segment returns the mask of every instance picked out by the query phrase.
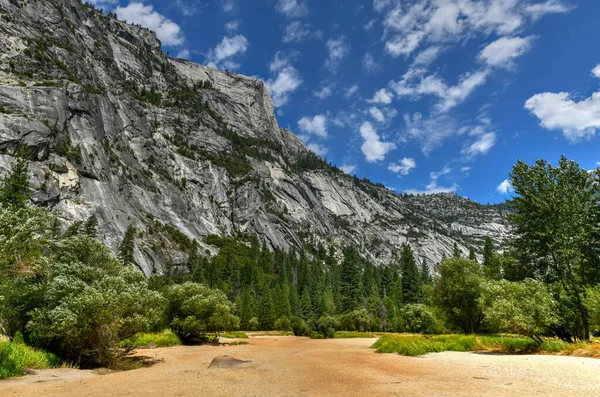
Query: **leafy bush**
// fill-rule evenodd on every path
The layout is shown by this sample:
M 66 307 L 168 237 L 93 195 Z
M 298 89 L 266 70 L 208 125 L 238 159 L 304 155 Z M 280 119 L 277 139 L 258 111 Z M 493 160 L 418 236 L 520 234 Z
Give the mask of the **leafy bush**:
M 275 322 L 274 326 L 276 330 L 283 331 L 293 331 L 292 325 L 290 320 L 286 316 L 282 316 Z
M 168 347 L 181 345 L 180 339 L 172 332 L 168 330 L 160 333 L 139 333 L 130 338 L 124 340 L 120 342 L 119 346 L 124 348 L 139 347 L 146 347 L 150 346 L 159 347 Z
M 329 315 L 325 315 L 318 319 L 316 326 L 317 332 L 319 332 L 323 337 L 328 338 L 334 338 L 336 330 L 340 328 L 339 322 L 337 318 Z
M 169 301 L 167 314 L 172 330 L 186 344 L 218 341 L 220 332 L 233 330 L 239 327 L 239 318 L 233 315 L 236 306 L 228 301 L 227 297 L 222 291 L 214 290 L 200 284 L 188 282 L 181 285 L 173 285 L 167 289 L 165 295 Z
M 52 368 L 60 365 L 60 360 L 53 354 L 29 347 L 22 343 L 8 342 L 4 342 L 0 341 L 0 379 L 4 379 L 10 377 L 23 375 L 25 369 L 43 369 Z
M 140 332 L 148 331 L 161 319 L 165 301 L 159 293 L 148 289 L 148 282 L 140 271 L 130 266 L 121 267 L 117 259 L 112 256 L 108 248 L 92 238 L 82 236 L 64 240 L 60 244 L 53 262 L 49 267 L 45 289 L 43 294 L 44 304 L 31 313 L 31 319 L 26 327 L 30 341 L 34 344 L 57 354 L 61 357 L 75 362 L 84 367 L 90 367 L 100 365 L 111 365 L 117 357 L 117 343 Z
M 350 331 L 357 331 L 364 332 L 372 329 L 373 319 L 369 313 L 366 309 L 361 309 L 350 312 L 339 317 L 339 327 L 345 330 Z
M 404 325 L 404 331 L 411 333 L 418 333 L 431 334 L 438 333 L 440 329 L 439 322 L 438 320 L 431 310 L 431 309 L 424 305 L 420 304 L 408 304 L 402 310 L 402 314 Z
M 309 336 L 310 334 L 310 330 L 306 323 L 302 318 L 295 316 L 294 315 L 291 319 L 291 323 L 292 331 L 295 336 Z
M 558 324 L 559 319 L 556 313 L 557 304 L 544 284 L 538 281 L 529 279 L 522 282 L 510 282 L 505 280 L 497 281 L 489 281 L 483 284 L 482 295 L 480 301 L 484 311 L 486 321 L 493 326 L 504 332 L 514 332 L 532 338 L 540 347 L 543 341 L 542 337 L 548 330 L 550 326 Z

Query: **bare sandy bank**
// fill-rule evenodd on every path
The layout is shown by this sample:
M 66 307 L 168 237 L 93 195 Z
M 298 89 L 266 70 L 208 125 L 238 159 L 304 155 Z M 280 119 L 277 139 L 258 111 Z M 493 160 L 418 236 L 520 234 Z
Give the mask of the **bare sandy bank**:
M 65 369 L 39 371 L 34 375 L 0 382 L 0 396 L 269 396 L 472 396 L 476 395 L 497 396 L 600 396 L 600 360 L 570 357 L 546 356 L 511 356 L 471 353 L 439 353 L 416 358 L 387 354 L 376 354 L 370 347 L 375 339 L 349 339 L 319 340 L 291 337 L 263 337 L 249 339 L 250 345 L 234 346 L 202 346 L 144 350 L 141 354 L 165 361 L 152 367 L 132 371 L 103 374 L 96 371 L 84 371 Z M 214 365 L 209 369 L 212 360 L 224 356 L 226 360 L 234 357 L 245 362 L 235 368 L 223 368 L 229 365 Z

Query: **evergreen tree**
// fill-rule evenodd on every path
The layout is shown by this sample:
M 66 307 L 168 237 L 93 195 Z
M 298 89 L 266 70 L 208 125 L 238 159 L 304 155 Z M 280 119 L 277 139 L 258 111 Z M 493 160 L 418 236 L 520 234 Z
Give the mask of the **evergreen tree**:
M 470 245 L 469 252 L 469 260 L 476 262 L 477 262 L 477 258 L 476 256 L 475 249 L 471 246 Z
M 361 286 L 361 276 L 359 267 L 361 262 L 359 254 L 352 248 L 345 249 L 344 260 L 342 263 L 341 278 L 342 310 L 345 312 L 351 311 L 357 308 L 360 304 L 362 295 Z
M 16 161 L 12 166 L 10 171 L 3 181 L 0 182 L 0 206 L 7 206 L 15 208 L 22 208 L 26 206 L 30 199 L 28 168 L 28 161 L 23 157 L 19 156 Z
M 423 261 L 421 265 L 421 272 L 420 270 L 421 281 L 422 285 L 428 285 L 432 283 L 432 278 L 427 260 L 423 258 Z
M 83 231 L 86 236 L 93 238 L 97 238 L 98 230 L 98 221 L 97 217 L 95 214 L 91 215 L 83 226 Z
M 62 237 L 67 238 L 74 237 L 79 235 L 83 226 L 83 222 L 81 221 L 75 221 L 65 232 Z
M 134 257 L 135 241 L 137 230 L 133 225 L 129 225 L 127 229 L 121 244 L 120 245 L 118 251 L 118 258 L 123 265 L 131 264 L 135 264 Z
M 405 304 L 418 303 L 421 287 L 421 277 L 419 273 L 412 249 L 409 244 L 403 244 L 400 261 L 402 274 L 402 290 L 403 300 Z
M 485 268 L 491 266 L 493 259 L 495 249 L 494 246 L 493 240 L 488 236 L 485 240 L 484 246 L 483 261 L 483 267 Z
M 483 272 L 484 276 L 490 279 L 499 280 L 502 278 L 501 269 L 501 262 L 498 257 L 495 253 L 495 248 L 492 239 L 488 236 L 485 241 L 484 249 Z
M 300 304 L 301 306 L 302 315 L 305 320 L 309 320 L 313 318 L 312 303 L 308 289 L 309 288 L 305 288 L 302 293 L 301 298 Z
M 269 289 L 267 286 L 264 290 L 260 300 L 259 316 L 259 320 L 260 326 L 263 330 L 271 330 L 274 328 L 274 324 L 276 320 L 276 315 L 274 302 L 270 287 Z
M 462 255 L 457 243 L 455 242 L 454 241 L 453 253 L 453 257 L 456 258 L 461 258 L 462 256 Z

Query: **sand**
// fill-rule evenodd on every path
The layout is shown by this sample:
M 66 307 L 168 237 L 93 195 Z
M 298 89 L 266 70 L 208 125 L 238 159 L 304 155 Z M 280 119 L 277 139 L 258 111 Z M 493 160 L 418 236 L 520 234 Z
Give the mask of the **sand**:
M 126 372 L 88 371 L 65 369 L 38 371 L 34 374 L 0 382 L 0 396 L 193 396 L 483 396 L 600 396 L 600 360 L 584 358 L 530 355 L 526 356 L 512 356 L 491 354 L 446 352 L 418 357 L 405 357 L 393 354 L 376 354 L 370 347 L 375 339 L 351 339 L 317 340 L 293 337 L 258 337 L 249 339 L 250 345 L 181 347 L 142 350 L 141 354 L 163 361 L 151 367 Z M 215 358 L 219 364 L 208 368 Z

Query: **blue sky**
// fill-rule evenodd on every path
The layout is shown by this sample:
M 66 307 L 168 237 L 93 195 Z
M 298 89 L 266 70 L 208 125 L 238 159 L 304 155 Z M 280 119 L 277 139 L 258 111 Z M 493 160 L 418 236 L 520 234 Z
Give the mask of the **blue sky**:
M 398 192 L 434 193 L 449 190 L 483 203 L 501 202 L 510 195 L 510 186 L 504 181 L 517 159 L 532 163 L 538 157 L 555 163 L 562 153 L 590 170 L 600 163 L 600 56 L 598 41 L 600 34 L 600 1 L 590 0 L 280 0 L 146 0 L 142 1 L 96 0 L 97 6 L 116 11 L 120 19 L 141 24 L 156 31 L 166 51 L 175 56 L 263 79 L 275 100 L 279 124 L 297 134 L 312 149 L 347 172 L 379 182 Z

